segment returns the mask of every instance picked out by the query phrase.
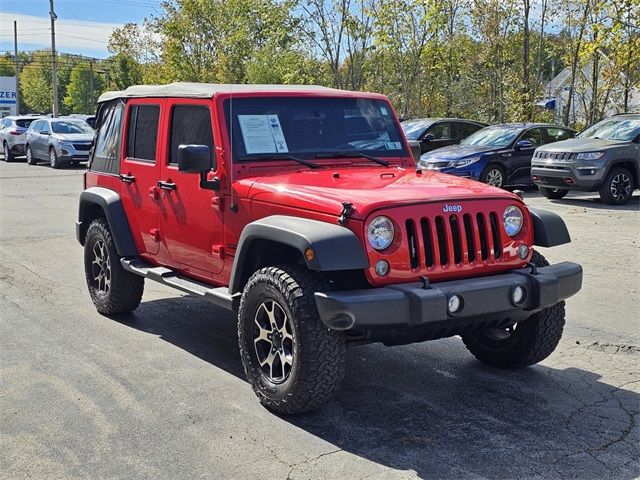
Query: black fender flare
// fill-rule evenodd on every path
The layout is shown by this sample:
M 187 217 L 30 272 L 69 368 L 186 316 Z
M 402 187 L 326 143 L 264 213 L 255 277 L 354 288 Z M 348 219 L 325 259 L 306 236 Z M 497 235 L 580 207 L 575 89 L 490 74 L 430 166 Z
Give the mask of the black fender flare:
M 529 209 L 531 217 L 534 235 L 534 245 L 545 247 L 551 247 L 560 245 L 570 243 L 571 239 L 565 223 L 561 217 L 555 213 L 540 209 L 534 208 Z
M 138 254 L 125 213 L 120 197 L 117 193 L 112 190 L 101 187 L 90 187 L 81 193 L 79 201 L 78 219 L 76 223 L 76 235 L 79 242 L 84 246 L 84 241 L 89 224 L 95 217 L 94 213 L 96 205 L 101 209 L 107 222 L 115 244 L 116 249 L 119 255 L 124 256 L 137 256 Z
M 267 240 L 294 248 L 300 252 L 305 261 L 308 268 L 317 271 L 339 271 L 364 269 L 369 267 L 369 261 L 361 243 L 355 234 L 347 228 L 340 225 L 304 218 L 281 215 L 273 215 L 250 223 L 245 226 L 240 237 L 233 265 L 229 288 L 231 295 L 240 292 L 242 287 L 244 263 L 253 242 L 260 239 Z M 313 249 L 314 255 L 310 261 L 306 258 L 305 253 L 308 248 Z

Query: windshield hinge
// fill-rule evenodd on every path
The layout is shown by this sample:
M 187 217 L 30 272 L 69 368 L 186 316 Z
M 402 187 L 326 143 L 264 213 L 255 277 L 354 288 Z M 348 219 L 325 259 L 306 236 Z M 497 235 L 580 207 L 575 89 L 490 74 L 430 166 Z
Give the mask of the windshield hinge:
M 338 223 L 341 225 L 345 225 L 348 221 L 350 217 L 353 213 L 355 210 L 351 202 L 342 202 L 342 204 L 343 208 L 339 217 L 338 218 Z

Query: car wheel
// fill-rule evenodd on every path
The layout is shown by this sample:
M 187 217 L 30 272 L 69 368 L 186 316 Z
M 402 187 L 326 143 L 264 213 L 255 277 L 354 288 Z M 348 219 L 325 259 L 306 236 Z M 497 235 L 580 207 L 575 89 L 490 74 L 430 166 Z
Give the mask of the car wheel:
M 265 267 L 252 275 L 243 291 L 238 316 L 238 336 L 242 363 L 248 380 L 261 403 L 273 411 L 286 414 L 293 414 L 316 409 L 328 400 L 338 388 L 345 374 L 346 362 L 346 340 L 342 333 L 328 329 L 319 318 L 313 294 L 325 288 L 318 276 L 299 266 Z
M 3 151 L 4 159 L 6 162 L 10 162 L 14 160 L 14 156 L 11 152 L 6 142 L 4 142 L 3 145 Z
M 630 199 L 633 193 L 634 187 L 634 180 L 632 175 L 629 170 L 623 167 L 614 167 L 608 174 L 602 186 L 599 191 L 600 196 L 605 203 L 613 205 L 619 205 L 627 203 Z
M 51 167 L 55 169 L 59 169 L 61 166 L 60 162 L 54 148 L 50 148 L 49 151 L 49 162 Z
M 31 147 L 27 145 L 26 148 L 26 156 L 27 164 L 30 165 L 36 165 L 38 162 L 36 158 L 34 156 Z
M 117 315 L 131 312 L 140 304 L 144 287 L 144 278 L 127 271 L 121 265 L 110 230 L 104 219 L 100 218 L 95 220 L 89 225 L 86 236 L 84 248 L 84 256 L 85 276 L 90 296 L 98 312 L 104 315 Z
M 462 339 L 466 347 L 477 359 L 486 364 L 494 367 L 508 369 L 523 368 L 537 363 L 548 357 L 556 348 L 562 335 L 565 322 L 565 302 L 561 301 L 556 304 L 535 313 L 525 320 L 505 328 L 494 328 L 462 335 Z M 534 251 L 531 262 L 539 267 L 550 265 L 539 252 Z
M 568 194 L 568 189 L 559 189 L 544 187 L 539 186 L 539 190 L 543 196 L 549 199 L 561 199 Z
M 481 176 L 481 181 L 489 185 L 499 188 L 503 187 L 505 183 L 505 175 L 504 170 L 499 166 L 494 164 L 488 166 L 483 172 Z

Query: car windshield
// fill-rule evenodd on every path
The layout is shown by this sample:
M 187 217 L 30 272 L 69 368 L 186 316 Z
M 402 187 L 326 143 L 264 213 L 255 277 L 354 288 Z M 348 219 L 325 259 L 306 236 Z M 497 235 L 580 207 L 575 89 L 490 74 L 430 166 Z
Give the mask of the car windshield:
M 496 147 L 500 148 L 509 146 L 517 136 L 520 130 L 511 126 L 495 126 L 481 129 L 460 142 L 461 145 L 485 146 Z
M 578 137 L 585 138 L 600 138 L 604 139 L 631 142 L 640 132 L 640 118 L 617 118 L 613 117 L 597 123 L 582 132 Z
M 425 131 L 433 122 L 428 120 L 408 120 L 400 124 L 405 135 L 408 140 L 416 140 L 422 136 Z
M 90 126 L 83 121 L 55 121 L 51 123 L 52 132 L 59 134 L 93 134 L 93 131 Z
M 233 115 L 232 132 L 234 158 L 242 161 L 253 160 L 278 160 L 282 154 L 304 159 L 315 159 L 320 154 L 325 158 L 330 158 L 332 154 L 354 154 L 361 152 L 377 157 L 407 156 L 401 133 L 390 106 L 386 101 L 365 98 L 321 97 L 245 97 L 228 99 L 224 103 L 227 125 Z M 355 156 L 341 155 L 341 158 L 359 158 Z

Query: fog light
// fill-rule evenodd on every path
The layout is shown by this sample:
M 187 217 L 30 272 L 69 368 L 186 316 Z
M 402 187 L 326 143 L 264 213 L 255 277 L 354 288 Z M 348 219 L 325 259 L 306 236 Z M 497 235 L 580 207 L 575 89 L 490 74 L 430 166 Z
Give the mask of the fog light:
M 511 298 L 512 296 L 512 301 L 516 306 L 521 305 L 524 301 L 526 297 L 526 290 L 521 286 L 516 286 L 512 291 Z
M 389 272 L 390 267 L 388 262 L 385 260 L 379 260 L 375 265 L 375 271 L 378 276 L 386 276 Z
M 462 298 L 458 295 L 454 295 L 449 296 L 448 303 L 448 310 L 450 314 L 455 314 L 462 310 L 463 303 Z
M 529 254 L 529 247 L 525 244 L 521 244 L 518 248 L 517 252 L 519 257 L 519 258 L 523 260 L 527 258 Z

